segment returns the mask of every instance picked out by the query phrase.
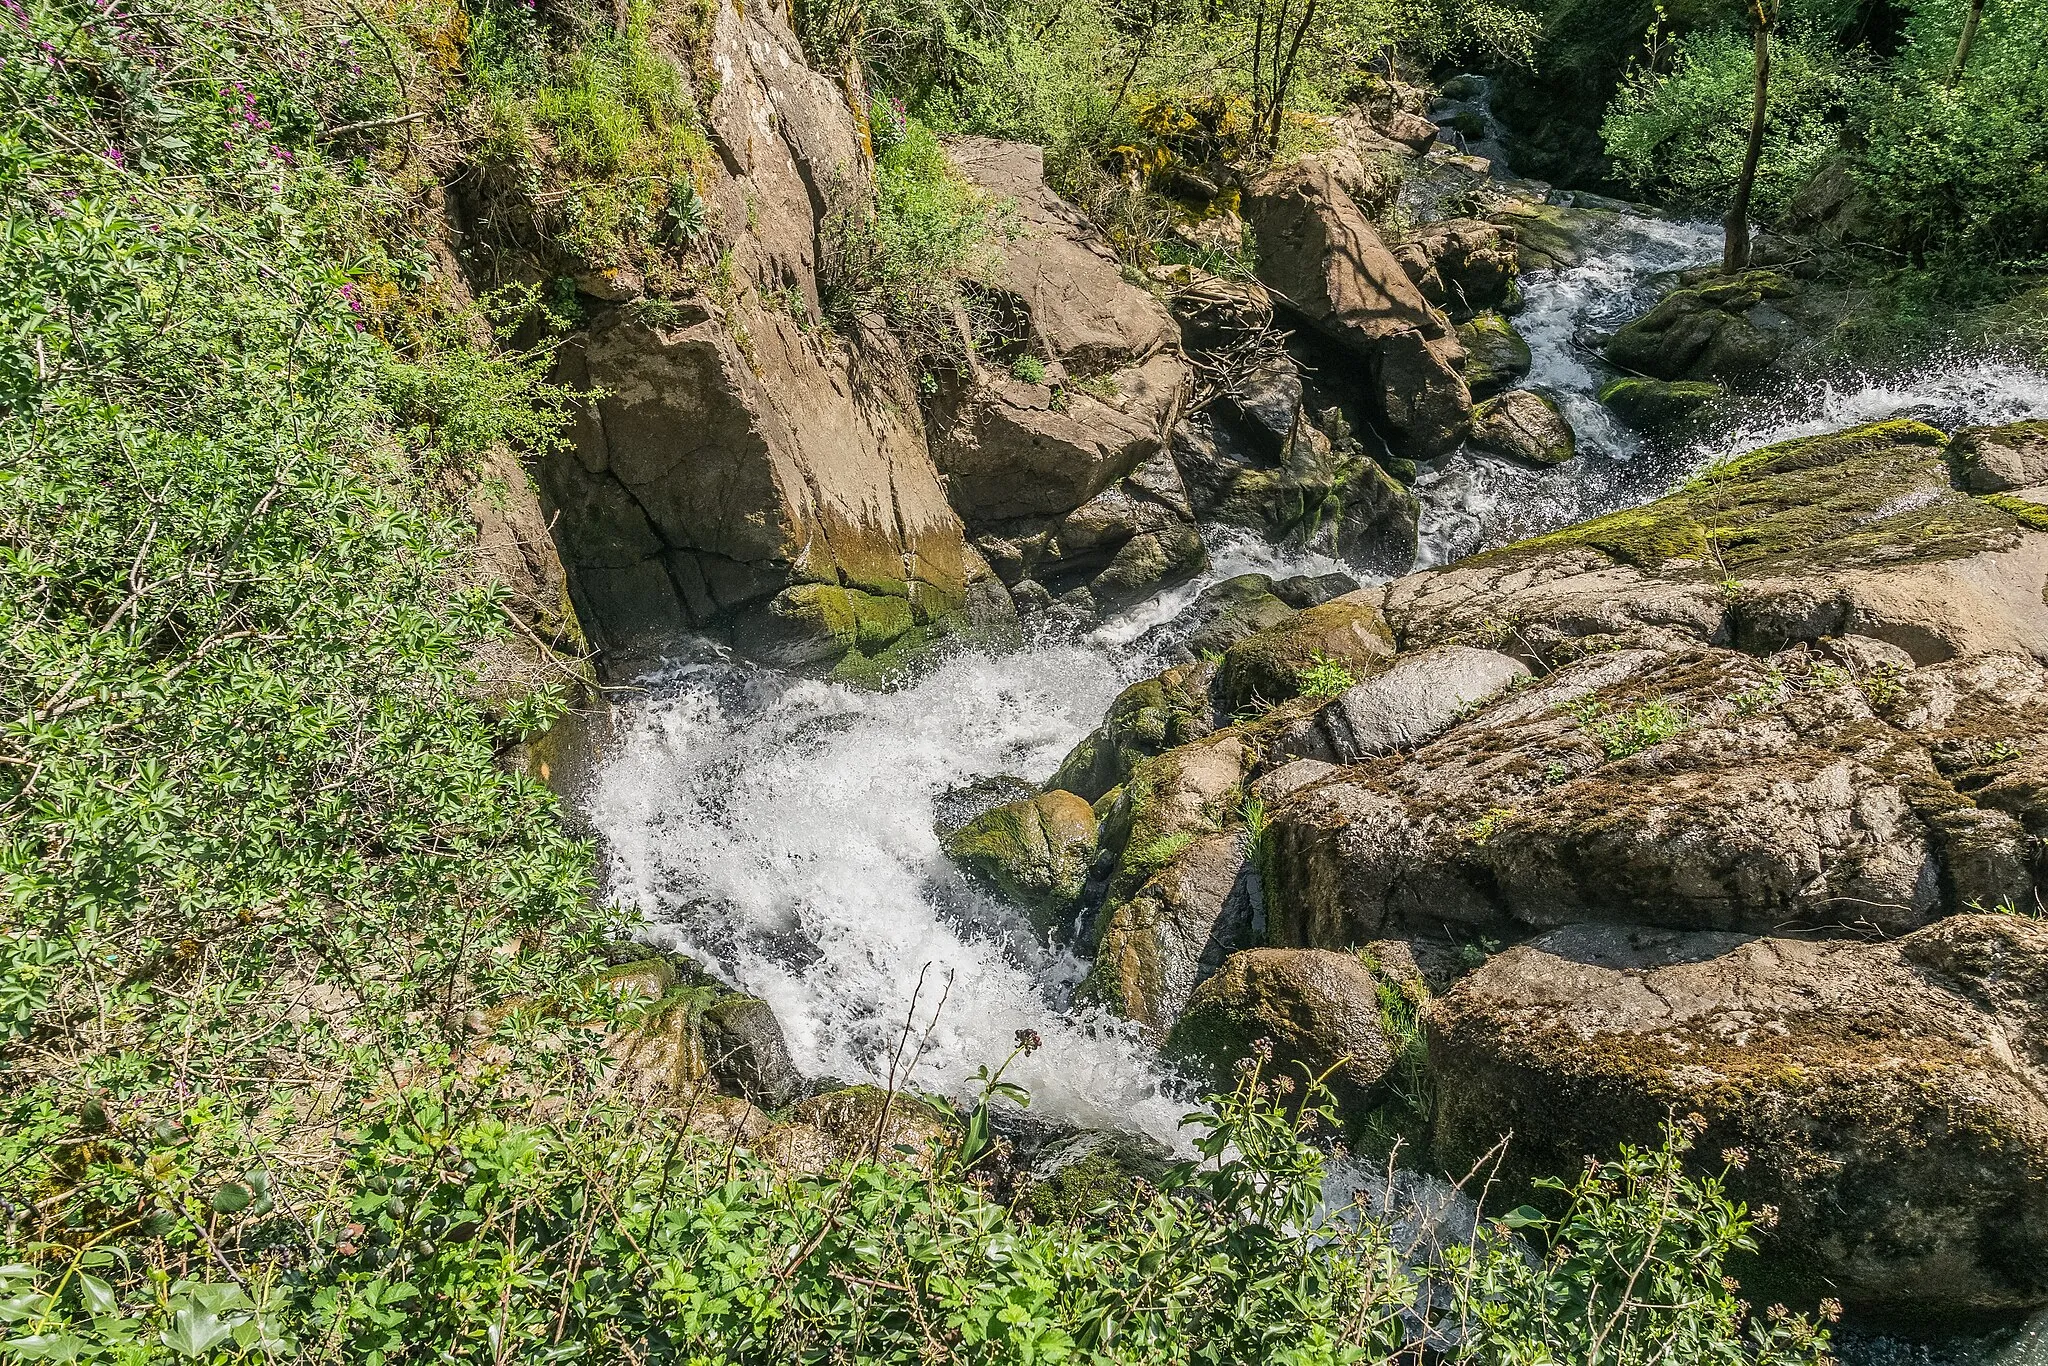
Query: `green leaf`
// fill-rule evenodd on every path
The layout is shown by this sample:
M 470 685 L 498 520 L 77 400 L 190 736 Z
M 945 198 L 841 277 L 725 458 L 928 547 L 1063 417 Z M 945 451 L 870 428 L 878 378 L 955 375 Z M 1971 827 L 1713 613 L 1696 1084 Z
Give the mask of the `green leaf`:
M 211 1207 L 217 1213 L 228 1215 L 239 1213 L 250 1205 L 253 1197 L 248 1188 L 238 1182 L 229 1181 L 222 1184 L 215 1192 L 211 1201 Z
M 1518 1230 L 1526 1227 L 1543 1225 L 1549 1222 L 1546 1216 L 1539 1210 L 1531 1206 L 1523 1205 L 1505 1215 L 1500 1222 L 1510 1229 Z
M 91 1349 L 90 1344 L 74 1336 L 60 1333 L 47 1333 L 0 1342 L 0 1349 L 11 1353 L 23 1359 L 62 1362 L 74 1361 Z
M 88 1312 L 96 1316 L 113 1313 L 116 1308 L 116 1298 L 108 1283 L 96 1277 L 80 1272 L 77 1279 Z
M 196 1357 L 203 1355 L 230 1335 L 232 1327 L 213 1312 L 193 1305 L 177 1310 L 171 1326 L 161 1334 L 162 1344 L 183 1356 Z

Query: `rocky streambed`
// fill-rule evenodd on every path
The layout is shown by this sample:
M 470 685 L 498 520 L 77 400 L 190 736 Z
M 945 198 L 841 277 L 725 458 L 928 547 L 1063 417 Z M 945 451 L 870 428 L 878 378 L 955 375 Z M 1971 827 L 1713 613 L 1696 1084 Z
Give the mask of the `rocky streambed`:
M 1714 280 L 1707 229 L 1520 180 L 1439 134 L 1400 91 L 1339 121 L 1333 147 L 1191 211 L 1190 240 L 1257 235 L 1258 278 L 1169 265 L 1138 279 L 1046 184 L 1037 148 L 967 139 L 948 147 L 960 174 L 1013 207 L 1021 231 L 980 283 L 1007 327 L 925 387 L 886 333 L 818 340 L 812 241 L 748 234 L 740 265 L 804 288 L 680 315 L 623 301 L 567 352 L 565 379 L 601 387 L 577 442 L 543 477 L 581 613 L 620 676 L 644 660 L 582 801 L 642 934 L 764 1002 L 806 1084 L 896 1082 L 954 1092 L 1031 1029 L 1044 1043 L 1012 1071 L 1052 1123 L 1174 1140 L 1186 1099 L 1258 1041 L 1332 1074 L 1353 1138 L 1457 1174 L 1511 1133 L 1496 1191 L 1540 1200 L 1527 1183 L 1697 1112 L 1705 1151 L 1744 1150 L 1737 1194 L 1775 1209 L 1755 1293 L 1844 1299 L 1868 1323 L 2021 1315 L 2048 1302 L 2048 930 L 2039 914 L 2048 713 L 2048 379 L 1985 350 L 1874 378 L 1801 370 L 1803 286 L 1792 273 Z M 729 39 L 727 196 L 818 226 L 843 112 L 767 15 Z M 790 157 L 755 156 L 745 128 L 774 126 Z

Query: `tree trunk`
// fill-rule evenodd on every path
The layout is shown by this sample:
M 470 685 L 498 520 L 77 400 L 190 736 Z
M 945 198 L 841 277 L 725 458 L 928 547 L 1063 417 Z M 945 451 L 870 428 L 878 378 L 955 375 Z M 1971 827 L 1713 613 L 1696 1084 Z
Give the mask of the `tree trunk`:
M 1750 258 L 1749 214 L 1755 178 L 1762 151 L 1767 111 L 1770 67 L 1770 17 L 1760 4 L 1755 12 L 1754 53 L 1754 89 L 1752 115 L 1747 148 L 1731 206 L 1725 219 L 1723 270 L 1732 272 L 1747 268 Z
M 1945 83 L 1952 88 L 1961 78 L 1967 65 L 1985 6 L 1985 0 L 1972 0 L 1959 40 L 1953 63 Z

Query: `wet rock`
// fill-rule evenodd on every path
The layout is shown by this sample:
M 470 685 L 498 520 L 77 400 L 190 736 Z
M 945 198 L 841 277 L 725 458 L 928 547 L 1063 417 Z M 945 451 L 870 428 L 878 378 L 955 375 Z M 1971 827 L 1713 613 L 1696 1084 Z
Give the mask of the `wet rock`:
M 1675 289 L 1641 317 L 1621 328 L 1607 344 L 1606 356 L 1621 368 L 1663 380 L 1741 380 L 1764 370 L 1785 349 L 1787 320 L 1772 302 L 1792 298 L 1799 290 L 1792 277 L 1771 270 L 1751 270 L 1732 277 L 1717 277 L 1693 287 Z
M 1012 775 L 986 775 L 942 791 L 934 801 L 934 827 L 942 839 L 951 835 L 978 817 L 1003 805 L 1030 799 L 1040 790 L 1032 783 Z
M 1636 377 L 1623 377 L 1610 382 L 1601 388 L 1597 398 L 1629 426 L 1644 429 L 1655 429 L 1676 424 L 1688 417 L 1703 405 L 1726 393 L 1720 384 L 1703 381 L 1668 381 Z
M 1458 336 L 1467 353 L 1464 375 L 1474 399 L 1485 399 L 1511 387 L 1528 374 L 1532 363 L 1532 354 L 1526 342 L 1506 319 L 1497 313 L 1483 313 L 1458 327 Z
M 1102 724 L 1081 741 L 1060 765 L 1047 786 L 1075 793 L 1094 803 L 1128 781 L 1139 760 L 1200 739 L 1216 728 L 1207 693 L 1217 667 L 1212 662 L 1198 661 L 1168 669 L 1158 675 L 1131 685 L 1113 701 Z
M 1520 272 L 1567 269 L 1582 264 L 1588 257 L 1590 241 L 1614 223 L 1616 215 L 1611 209 L 1573 207 L 1520 199 L 1504 204 L 1489 215 L 1491 221 L 1513 231 L 1517 245 Z
M 800 1092 L 803 1080 L 795 1066 L 773 1010 L 764 1000 L 734 993 L 704 1008 L 700 1020 L 702 1047 L 708 1071 L 724 1085 L 753 1104 L 772 1109 L 785 1105 Z
M 1530 1183 L 1628 1142 L 1652 1142 L 1669 1113 L 1702 1115 L 1701 1154 L 1743 1149 L 1747 1165 L 1730 1179 L 1734 1197 L 1779 1210 L 1778 1226 L 1761 1234 L 1761 1266 L 1745 1275 L 1745 1293 L 1760 1298 L 1838 1296 L 1853 1310 L 1906 1319 L 2028 1309 L 2048 1302 L 2048 1019 L 2048 923 L 2012 916 L 1959 916 L 1890 943 L 1830 942 L 1660 931 L 1620 926 L 1570 926 L 1494 957 L 1456 986 L 1429 1015 L 1437 1162 L 1460 1172 L 1509 1130 L 1503 1196 L 1546 1200 Z
M 1204 590 L 1175 623 L 1187 628 L 1186 647 L 1196 658 L 1219 657 L 1233 645 L 1250 636 L 1284 623 L 1298 610 L 1276 594 L 1274 581 L 1265 574 L 1247 574 L 1224 580 Z
M 1320 663 L 1339 663 L 1360 679 L 1382 669 L 1394 654 L 1393 637 L 1379 608 L 1379 589 L 1361 589 L 1304 611 L 1277 627 L 1236 644 L 1225 655 L 1216 678 L 1215 695 L 1219 706 L 1230 715 L 1250 707 L 1271 706 L 1299 695 L 1303 672 Z
M 1498 308 L 1506 301 L 1519 269 L 1516 242 L 1513 233 L 1497 224 L 1468 217 L 1428 223 L 1417 229 L 1395 249 L 1396 258 L 1430 304 L 1446 310 L 1454 319 L 1469 319 L 1485 310 Z
M 1359 208 L 1312 156 L 1259 180 L 1245 196 L 1245 213 L 1258 237 L 1260 278 L 1303 320 L 1367 365 L 1370 388 L 1380 418 L 1396 441 L 1417 457 L 1439 454 L 1454 447 L 1470 418 L 1470 396 L 1458 371 L 1465 357 L 1448 322 L 1429 307 Z
M 1320 575 L 1296 575 L 1277 581 L 1271 591 L 1286 604 L 1298 609 L 1313 607 L 1358 590 L 1360 583 L 1350 575 L 1339 572 Z
M 1379 978 L 1357 955 L 1313 949 L 1259 948 L 1231 953 L 1218 971 L 1197 987 L 1171 1033 L 1166 1055 L 1221 1090 L 1231 1087 L 1236 1063 L 1252 1056 L 1255 1043 L 1265 1039 L 1273 1049 L 1267 1076 L 1287 1076 L 1298 1088 L 1311 1078 L 1323 1076 L 1343 1116 L 1359 1117 L 1380 1099 L 1382 1084 L 1395 1065 L 1398 1051 L 1382 1022 Z
M 1972 493 L 1996 493 L 2048 485 L 2048 422 L 2027 422 L 1995 427 L 1970 428 L 1956 434 L 1950 445 L 1950 457 L 1958 487 Z
M 970 873 L 1026 909 L 1041 932 L 1065 926 L 1083 890 L 1096 845 L 1097 823 L 1088 800 L 1071 792 L 1055 790 L 995 808 L 975 818 L 942 842 L 946 853 Z
M 919 1167 L 929 1166 L 933 1145 L 951 1140 L 952 1131 L 939 1111 L 917 1097 L 900 1093 L 892 1095 L 875 1086 L 856 1086 L 827 1091 L 795 1102 L 757 1143 L 755 1154 L 780 1167 L 794 1172 L 829 1173 L 868 1160 L 905 1161 Z
M 1532 390 L 1514 389 L 1486 401 L 1475 410 L 1472 441 L 1478 448 L 1537 466 L 1554 466 L 1574 457 L 1576 436 L 1553 401 Z

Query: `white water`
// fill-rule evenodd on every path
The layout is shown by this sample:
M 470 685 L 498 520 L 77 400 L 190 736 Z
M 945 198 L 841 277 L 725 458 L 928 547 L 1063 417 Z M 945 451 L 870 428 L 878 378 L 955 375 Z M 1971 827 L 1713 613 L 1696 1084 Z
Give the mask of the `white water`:
M 646 919 L 650 940 L 693 954 L 772 1006 L 805 1075 L 883 1082 L 922 976 L 913 1045 L 937 1015 L 915 1082 L 920 1089 L 961 1092 L 977 1068 L 1002 1062 L 1020 1029 L 1038 1029 L 1045 1045 L 1008 1074 L 1033 1092 L 1033 1109 L 1073 1124 L 1135 1128 L 1172 1143 L 1185 1105 L 1163 1093 L 1156 1055 L 1128 1026 L 1095 1013 L 1070 1015 L 1065 999 L 1086 965 L 1043 949 L 1014 910 L 969 885 L 940 851 L 934 804 L 947 789 L 993 773 L 1041 781 L 1100 719 L 1119 688 L 1158 667 L 1135 643 L 1215 580 L 1242 572 L 1323 573 L 1340 566 L 1320 557 L 1283 560 L 1265 545 L 1235 539 L 1214 544 L 1212 572 L 1076 639 L 1038 643 L 1000 656 L 961 653 L 901 690 L 874 693 L 724 659 L 681 666 L 649 682 L 649 695 L 623 710 L 613 755 L 596 777 L 588 812 L 607 852 L 610 894 Z

